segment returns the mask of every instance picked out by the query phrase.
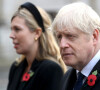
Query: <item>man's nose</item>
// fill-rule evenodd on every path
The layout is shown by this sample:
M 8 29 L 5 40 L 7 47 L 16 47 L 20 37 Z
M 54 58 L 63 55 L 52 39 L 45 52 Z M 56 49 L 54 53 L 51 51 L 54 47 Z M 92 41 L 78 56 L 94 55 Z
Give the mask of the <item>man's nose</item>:
M 64 49 L 62 48 L 68 48 L 69 46 L 68 40 L 66 38 L 62 38 L 60 42 L 60 48 Z

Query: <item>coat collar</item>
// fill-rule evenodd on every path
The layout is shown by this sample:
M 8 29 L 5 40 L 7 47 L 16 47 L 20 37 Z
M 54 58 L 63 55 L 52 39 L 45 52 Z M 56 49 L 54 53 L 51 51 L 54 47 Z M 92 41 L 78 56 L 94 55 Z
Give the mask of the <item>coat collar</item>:
M 17 90 L 19 85 L 21 82 L 22 76 L 24 71 L 27 66 L 27 60 L 26 59 L 23 61 L 17 66 L 15 67 L 17 68 L 15 72 L 14 73 L 12 83 L 12 87 L 11 85 L 12 90 Z M 41 62 L 41 60 L 39 63 L 39 61 L 35 59 L 32 64 L 31 69 L 34 73 L 35 72 L 39 66 Z M 33 78 L 33 77 L 32 76 L 32 78 Z M 30 80 L 29 79 L 29 81 L 30 81 Z M 26 87 L 26 84 L 25 85 Z
M 87 79 L 83 85 L 82 89 L 80 90 L 91 90 L 91 88 L 95 87 L 95 86 L 99 81 L 100 83 L 100 60 L 99 60 L 92 70 L 89 75 L 91 75 L 93 71 L 94 72 L 96 69 L 98 73 L 97 75 L 97 79 L 94 86 L 88 86 L 87 81 Z
M 21 62 L 17 67 L 15 63 L 16 70 L 12 73 L 14 73 L 12 78 L 13 78 L 11 87 L 9 87 L 13 90 L 17 90 L 18 86 L 19 82 L 20 84 L 21 78 L 21 77 L 27 64 L 25 59 L 23 62 Z
M 76 70 L 72 68 L 71 69 L 70 71 L 68 76 L 67 74 L 66 80 L 64 84 L 67 84 L 64 86 L 66 86 L 64 90 L 68 90 L 66 89 L 70 90 L 73 90 L 73 88 L 70 88 L 74 86 L 76 79 Z M 87 81 L 87 79 L 83 85 L 81 90 L 91 90 L 91 89 L 96 87 L 95 86 L 99 81 L 100 83 L 100 60 L 99 60 L 92 70 L 89 75 L 91 75 L 93 71 L 94 72 L 96 69 L 98 71 L 97 78 L 97 79 L 94 86 L 88 86 Z M 96 89 L 94 89 L 94 90 L 95 90 Z

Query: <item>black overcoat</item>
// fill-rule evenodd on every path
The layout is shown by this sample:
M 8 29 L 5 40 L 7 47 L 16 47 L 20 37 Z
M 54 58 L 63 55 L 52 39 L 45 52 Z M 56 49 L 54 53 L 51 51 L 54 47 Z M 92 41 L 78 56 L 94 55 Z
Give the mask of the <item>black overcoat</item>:
M 73 90 L 74 85 L 76 81 L 76 70 L 72 68 L 70 68 L 66 74 L 65 73 L 64 77 L 62 81 L 62 84 L 61 87 L 62 85 L 61 90 Z M 80 90 L 100 90 L 100 59 L 97 64 L 96 64 L 92 70 L 89 75 L 93 74 L 91 73 L 97 70 L 97 75 L 96 76 L 97 78 L 94 85 L 93 86 L 89 86 L 87 82 L 88 81 L 87 79 Z
M 31 69 L 34 73 L 34 74 L 27 82 L 23 82 L 21 81 L 22 77 L 24 71 L 26 66 L 27 66 L 27 62 L 25 59 L 24 61 L 19 64 L 21 65 L 16 66 L 16 62 L 14 63 L 13 64 L 11 67 L 9 75 L 9 78 L 7 90 L 61 90 L 59 89 L 60 85 L 60 82 L 63 76 L 63 72 L 60 66 L 56 63 L 50 60 L 45 60 L 41 61 L 35 60 L 32 65 Z

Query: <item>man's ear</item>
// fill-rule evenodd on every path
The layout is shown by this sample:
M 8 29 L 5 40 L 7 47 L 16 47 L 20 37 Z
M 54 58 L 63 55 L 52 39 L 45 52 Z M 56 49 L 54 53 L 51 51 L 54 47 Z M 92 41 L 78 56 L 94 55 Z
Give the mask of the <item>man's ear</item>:
M 35 30 L 35 37 L 38 38 L 40 37 L 42 33 L 42 29 L 40 28 L 39 28 Z
M 95 29 L 93 33 L 93 39 L 94 45 L 96 45 L 98 41 L 99 35 L 99 30 L 97 29 Z

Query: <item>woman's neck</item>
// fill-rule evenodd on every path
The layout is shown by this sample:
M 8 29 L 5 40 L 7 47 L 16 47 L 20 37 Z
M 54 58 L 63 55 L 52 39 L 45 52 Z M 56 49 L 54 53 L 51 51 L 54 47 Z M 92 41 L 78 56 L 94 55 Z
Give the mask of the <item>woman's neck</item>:
M 27 70 L 30 70 L 31 67 L 34 60 L 35 60 L 38 50 L 38 45 L 36 45 L 35 49 L 34 47 L 30 50 L 26 56 L 27 64 L 28 62 Z
M 35 60 L 36 56 L 33 54 L 30 54 L 26 55 L 27 64 L 28 64 L 25 71 L 26 72 L 30 71 L 30 69 L 34 60 Z
M 33 55 L 34 56 L 31 55 L 26 57 L 26 59 L 29 67 L 30 66 L 31 66 L 34 60 L 35 60 L 35 56 Z

